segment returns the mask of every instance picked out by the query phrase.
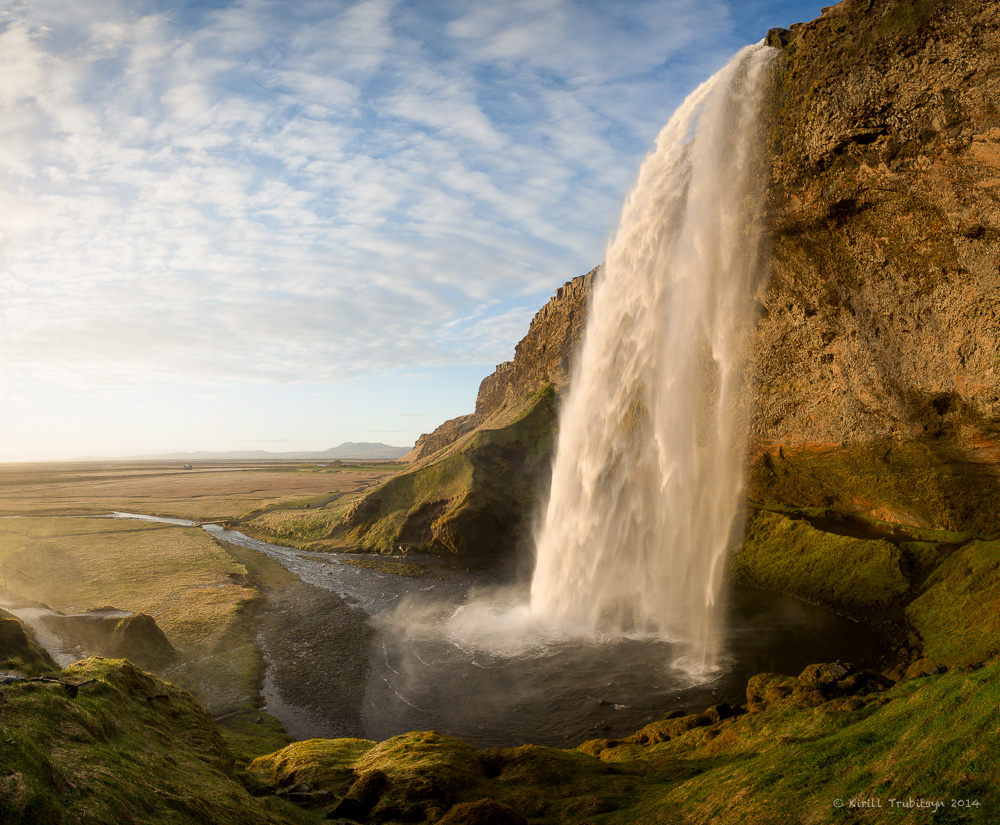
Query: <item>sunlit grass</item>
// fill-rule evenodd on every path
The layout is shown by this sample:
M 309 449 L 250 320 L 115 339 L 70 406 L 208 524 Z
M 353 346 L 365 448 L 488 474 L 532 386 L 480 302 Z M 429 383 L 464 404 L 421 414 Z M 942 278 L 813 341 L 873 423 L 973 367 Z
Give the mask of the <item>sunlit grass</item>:
M 182 665 L 168 675 L 196 692 L 214 710 L 239 706 L 255 697 L 260 662 L 246 614 L 261 594 L 248 584 L 248 570 L 202 530 L 125 520 L 50 517 L 0 520 L 0 584 L 19 595 L 68 614 L 105 606 L 151 615 L 181 656 Z

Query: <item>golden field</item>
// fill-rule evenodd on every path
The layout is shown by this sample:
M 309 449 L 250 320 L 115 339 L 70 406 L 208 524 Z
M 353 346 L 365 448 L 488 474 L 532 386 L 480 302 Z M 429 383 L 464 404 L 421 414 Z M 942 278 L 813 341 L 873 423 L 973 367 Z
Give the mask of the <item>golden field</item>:
M 325 469 L 293 462 L 192 462 L 192 470 L 185 470 L 181 462 L 84 462 L 78 463 L 0 465 L 0 516 L 101 514 L 114 510 L 197 520 L 230 519 L 261 508 L 315 505 L 329 498 L 360 491 L 399 469 L 399 465 L 374 463 Z
M 106 606 L 151 615 L 179 655 L 161 674 L 193 692 L 215 715 L 249 709 L 259 702 L 259 685 L 263 667 L 255 639 L 255 618 L 264 608 L 267 587 L 292 575 L 258 554 L 219 542 L 199 528 L 99 517 L 114 510 L 204 521 L 235 519 L 244 514 L 335 506 L 397 468 L 392 465 L 366 465 L 332 468 L 276 462 L 271 464 L 204 462 L 187 471 L 180 462 L 104 462 L 0 466 L 0 603 L 37 602 L 68 614 Z

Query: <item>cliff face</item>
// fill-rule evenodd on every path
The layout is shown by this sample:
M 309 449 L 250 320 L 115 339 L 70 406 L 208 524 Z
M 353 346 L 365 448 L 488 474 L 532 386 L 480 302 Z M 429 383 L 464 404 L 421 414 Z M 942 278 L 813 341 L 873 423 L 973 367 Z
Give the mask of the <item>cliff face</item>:
M 568 389 L 574 354 L 583 334 L 587 308 L 598 270 L 595 269 L 564 284 L 534 317 L 524 338 L 516 345 L 514 360 L 497 366 L 496 371 L 482 382 L 476 401 L 476 415 L 482 421 L 520 398 L 537 391 L 550 383 L 560 397 Z
M 758 435 L 771 443 L 835 443 L 882 437 L 909 438 L 931 432 L 943 421 L 994 422 L 1000 419 L 998 239 L 1000 235 L 1000 36 L 997 4 L 972 0 L 907 4 L 853 0 L 830 9 L 821 19 L 796 28 L 778 63 L 772 141 L 772 287 L 759 332 L 760 385 Z
M 753 435 L 758 458 L 750 496 L 779 503 L 836 507 L 889 520 L 951 528 L 984 527 L 995 518 L 995 466 L 1000 419 L 1000 82 L 1000 6 L 987 0 L 846 0 L 813 22 L 793 27 L 777 63 L 769 122 L 772 179 L 769 191 L 770 286 L 756 336 L 757 391 Z M 831 469 L 850 464 L 861 478 L 855 485 L 815 478 L 816 460 Z M 946 487 L 967 486 L 975 501 L 946 501 Z M 926 476 L 925 492 L 905 489 L 915 466 Z M 799 492 L 782 482 L 782 470 L 798 477 Z
M 756 332 L 749 485 L 750 501 L 769 507 L 820 508 L 846 516 L 926 528 L 990 532 L 1000 521 L 1000 151 L 1000 7 L 988 0 L 845 0 L 815 20 L 772 38 L 785 44 L 777 58 L 765 124 L 769 184 L 765 235 L 770 279 Z M 475 411 L 423 436 L 409 456 L 412 468 L 352 510 L 333 541 L 382 551 L 403 547 L 463 551 L 483 546 L 481 532 L 487 524 L 524 524 L 531 503 L 545 464 L 538 445 L 551 442 L 554 412 L 534 413 L 542 389 L 550 386 L 556 399 L 568 385 L 572 355 L 581 337 L 594 272 L 570 282 L 538 313 L 512 360 L 482 382 Z M 532 423 L 515 437 L 498 435 L 529 413 Z M 531 478 L 518 481 L 514 469 L 529 453 Z M 505 441 L 502 459 L 485 447 L 483 439 Z M 452 517 L 470 511 L 471 539 Z

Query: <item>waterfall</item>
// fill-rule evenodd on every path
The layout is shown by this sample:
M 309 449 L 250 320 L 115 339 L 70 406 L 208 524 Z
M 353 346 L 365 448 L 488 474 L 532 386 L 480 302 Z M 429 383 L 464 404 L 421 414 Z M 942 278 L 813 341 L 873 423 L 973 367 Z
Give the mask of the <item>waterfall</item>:
M 654 151 L 644 160 L 599 274 L 582 347 L 562 414 L 550 495 L 536 534 L 536 566 L 531 588 L 531 613 L 547 624 L 587 633 L 651 633 L 682 642 L 694 664 L 709 668 L 716 662 L 722 618 L 721 587 L 726 555 L 741 526 L 743 467 L 746 445 L 745 384 L 746 356 L 755 321 L 755 291 L 761 286 L 756 219 L 762 203 L 759 115 L 774 49 L 759 45 L 747 47 L 688 97 L 659 134 Z

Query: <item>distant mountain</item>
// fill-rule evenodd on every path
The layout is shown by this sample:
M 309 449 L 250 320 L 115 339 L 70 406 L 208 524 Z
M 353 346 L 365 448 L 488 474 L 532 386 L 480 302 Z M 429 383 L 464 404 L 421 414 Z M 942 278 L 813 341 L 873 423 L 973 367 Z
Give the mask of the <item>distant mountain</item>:
M 258 450 L 214 452 L 208 451 L 180 452 L 152 455 L 130 456 L 130 460 L 175 460 L 179 461 L 204 460 L 300 460 L 319 461 L 335 459 L 375 459 L 394 460 L 400 458 L 408 452 L 410 448 L 390 446 L 382 443 L 359 442 L 346 442 L 324 451 L 273 452 Z

